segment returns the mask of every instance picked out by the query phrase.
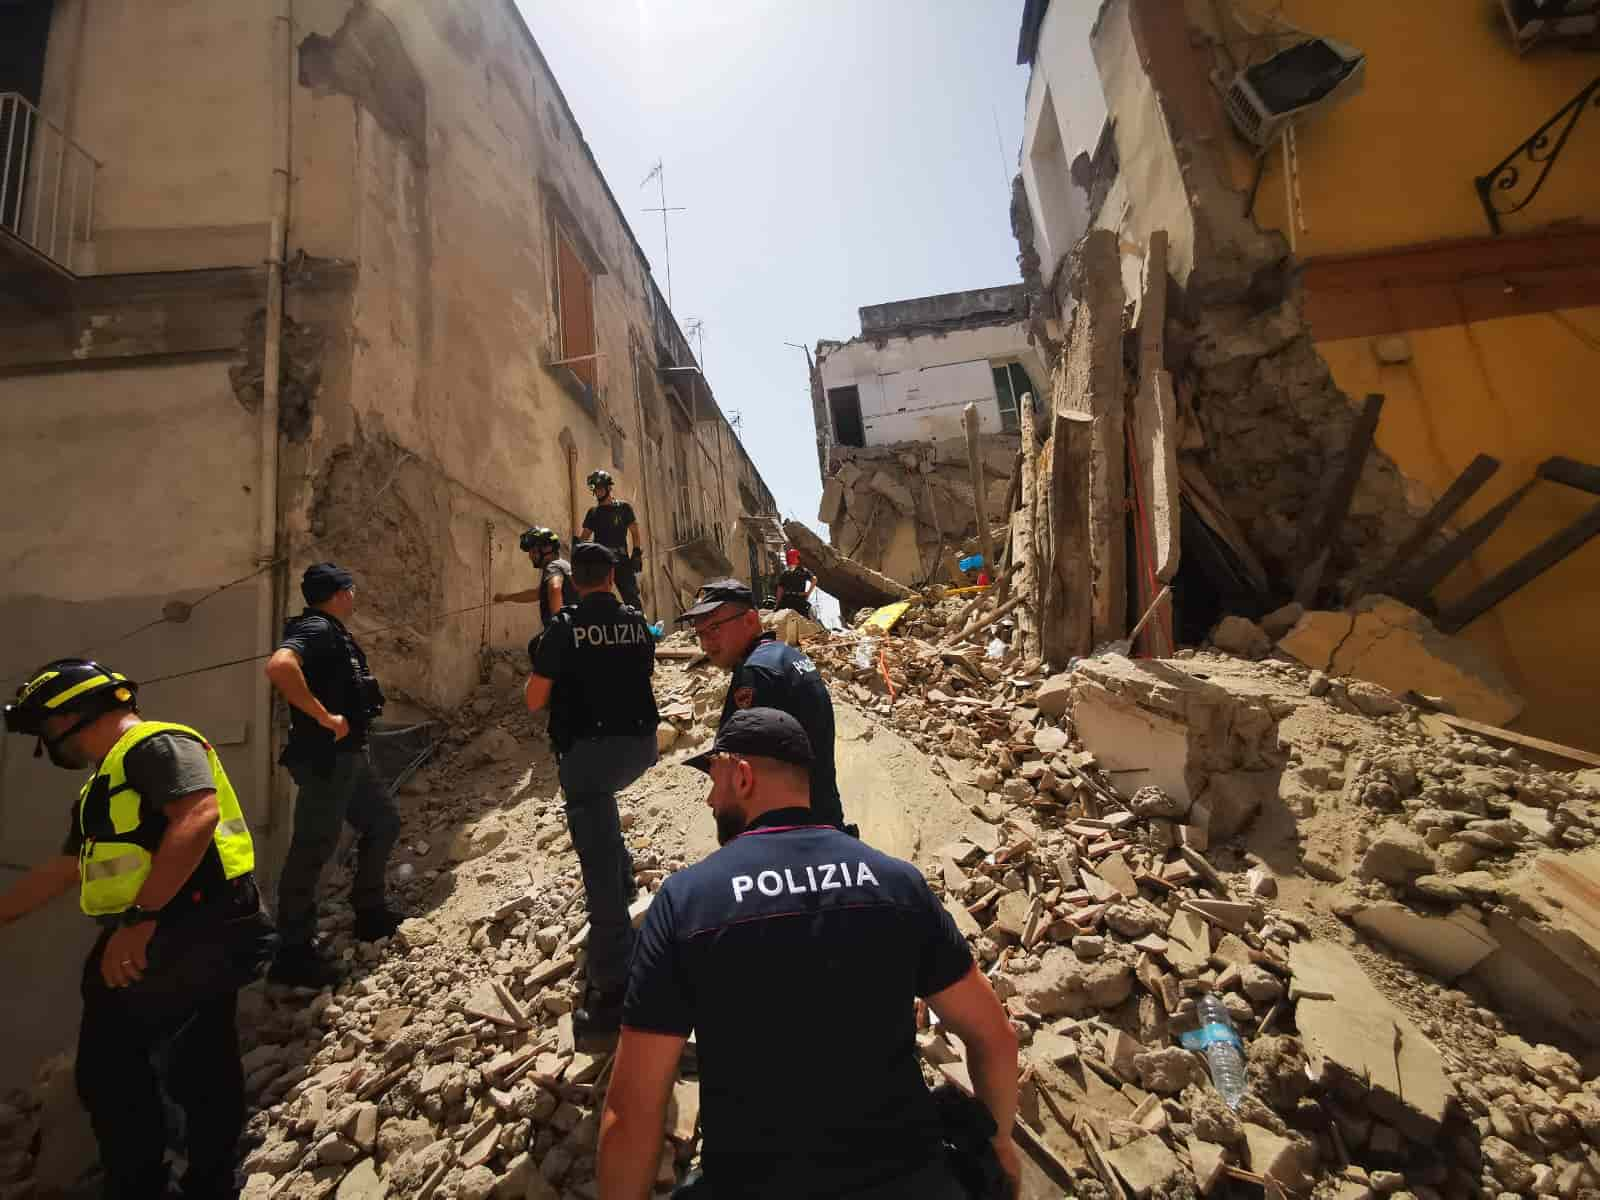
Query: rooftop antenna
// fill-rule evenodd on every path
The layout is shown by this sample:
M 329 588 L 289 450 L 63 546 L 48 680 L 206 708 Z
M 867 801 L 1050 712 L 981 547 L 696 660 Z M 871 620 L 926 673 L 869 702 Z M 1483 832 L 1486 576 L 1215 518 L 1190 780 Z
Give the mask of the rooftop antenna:
M 1011 171 L 1008 165 L 996 106 L 992 105 L 991 110 L 996 136 L 997 148 L 1002 165 L 1003 184 L 1008 194 L 1011 188 L 1012 176 Z
M 641 183 L 641 189 L 654 179 L 658 183 L 660 205 L 656 207 L 647 207 L 643 211 L 660 212 L 663 226 L 664 251 L 669 309 L 673 306 L 671 263 L 670 262 L 670 242 L 668 230 L 668 213 L 686 211 L 683 206 L 667 207 L 665 194 L 663 160 L 659 159 Z
M 686 318 L 684 328 L 686 336 L 695 339 L 697 344 L 697 356 L 702 373 L 705 369 L 705 362 L 703 349 L 704 329 L 704 320 L 700 318 Z

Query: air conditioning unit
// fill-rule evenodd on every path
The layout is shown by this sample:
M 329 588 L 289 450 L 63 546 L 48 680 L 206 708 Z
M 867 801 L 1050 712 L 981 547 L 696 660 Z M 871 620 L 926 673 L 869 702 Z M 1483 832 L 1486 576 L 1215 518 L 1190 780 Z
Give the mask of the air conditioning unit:
M 1600 0 L 1500 0 L 1516 49 L 1521 53 L 1545 41 L 1575 42 L 1600 49 Z
M 1330 39 L 1312 38 L 1289 47 L 1258 64 L 1246 68 L 1235 77 L 1225 93 L 1225 106 L 1236 129 L 1245 139 L 1262 148 L 1273 143 L 1288 122 L 1311 111 L 1332 105 L 1360 91 L 1364 81 L 1366 56 L 1353 48 Z

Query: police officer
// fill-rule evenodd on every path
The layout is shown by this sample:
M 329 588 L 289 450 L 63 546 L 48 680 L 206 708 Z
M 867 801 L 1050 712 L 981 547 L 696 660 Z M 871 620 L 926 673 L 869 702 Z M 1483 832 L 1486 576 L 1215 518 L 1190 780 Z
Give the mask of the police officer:
M 799 551 L 791 548 L 786 553 L 786 569 L 778 577 L 777 584 L 776 607 L 780 610 L 789 609 L 809 618 L 813 615 L 810 600 L 816 588 L 816 580 L 814 574 L 800 564 Z
M 835 724 L 831 699 L 826 686 L 809 657 L 763 629 L 751 589 L 734 578 L 711 581 L 701 588 L 696 603 L 677 619 L 691 623 L 705 653 L 714 664 L 733 672 L 718 724 L 725 724 L 736 711 L 756 706 L 776 708 L 793 716 L 805 731 L 814 751 L 810 805 L 814 818 L 843 827 L 844 817 L 835 774 Z
M 279 761 L 288 768 L 298 788 L 291 841 L 278 885 L 278 930 L 283 943 L 269 976 L 275 983 L 319 988 L 336 984 L 342 974 L 315 944 L 320 874 L 334 854 L 345 822 L 357 831 L 357 866 L 351 890 L 355 938 L 368 942 L 393 934 L 402 918 L 386 906 L 385 871 L 401 825 L 396 806 L 372 769 L 367 750 L 367 727 L 382 712 L 384 697 L 360 648 L 344 623 L 355 610 L 354 580 L 349 571 L 326 561 L 307 567 L 300 587 L 308 608 L 286 622 L 282 639 L 265 667 L 268 678 L 291 707 L 289 739 Z
M 185 725 L 143 719 L 136 707 L 137 683 L 91 660 L 62 658 L 37 670 L 3 712 L 8 731 L 34 736 L 56 766 L 91 772 L 81 791 L 61 854 L 30 871 L 0 898 L 0 926 L 19 919 L 77 884 L 81 909 L 103 927 L 82 972 L 83 1011 L 76 1062 L 76 1084 L 99 1143 L 106 1198 L 152 1200 L 167 1195 L 165 1111 L 152 1053 L 170 1046 L 164 1089 L 185 1111 L 188 1165 L 182 1194 L 193 1199 L 231 1196 L 235 1145 L 244 1124 L 244 1093 L 236 1024 L 237 990 L 260 973 L 271 953 L 273 934 L 255 886 L 253 842 L 239 802 L 216 752 L 201 733 Z
M 800 724 L 789 714 L 757 706 L 734 714 L 720 729 L 710 751 L 688 762 L 711 775 L 710 804 L 723 848 L 665 880 L 646 914 L 631 964 L 623 1027 L 599 1133 L 599 1191 L 608 1200 L 644 1200 L 654 1181 L 667 1105 L 686 1037 L 696 1036 L 701 1103 L 703 1182 L 680 1190 L 696 1197 L 871 1197 L 875 1200 L 957 1200 L 964 1195 L 940 1153 L 943 1126 L 921 1075 L 915 1040 L 914 997 L 922 997 L 965 1046 L 974 1090 L 1001 1132 L 993 1135 L 994 1152 L 1011 1181 L 1018 1177 L 1017 1151 L 1009 1136 L 1017 1103 L 1017 1042 L 1007 1015 L 949 916 L 913 865 L 878 852 L 819 819 L 809 806 L 811 749 Z
M 574 1014 L 574 1033 L 581 1047 L 608 1048 L 617 1033 L 633 933 L 627 909 L 636 890 L 632 864 L 621 830 L 615 794 L 642 776 L 657 760 L 656 732 L 659 718 L 650 682 L 654 667 L 655 641 L 640 611 L 619 602 L 613 593 L 616 558 L 607 547 L 585 542 L 573 548 L 573 582 L 579 599 L 556 614 L 537 646 L 529 646 L 533 669 L 525 688 L 526 707 L 534 713 L 549 705 L 549 732 L 557 758 L 568 826 L 580 864 L 590 919 L 587 990 L 582 1005 Z
M 530 562 L 540 573 L 540 581 L 536 587 L 513 593 L 494 593 L 493 602 L 528 603 L 538 601 L 542 627 L 548 627 L 553 615 L 566 605 L 572 569 L 570 563 L 560 556 L 560 539 L 554 531 L 546 527 L 535 527 L 522 532 L 518 545 L 528 556 Z
M 616 587 L 624 603 L 642 610 L 636 572 L 642 569 L 643 550 L 640 541 L 639 528 L 634 511 L 629 503 L 616 500 L 613 495 L 614 480 L 608 471 L 598 469 L 590 473 L 587 482 L 598 503 L 584 516 L 581 538 L 586 541 L 596 542 L 612 550 L 617 558 L 615 571 Z

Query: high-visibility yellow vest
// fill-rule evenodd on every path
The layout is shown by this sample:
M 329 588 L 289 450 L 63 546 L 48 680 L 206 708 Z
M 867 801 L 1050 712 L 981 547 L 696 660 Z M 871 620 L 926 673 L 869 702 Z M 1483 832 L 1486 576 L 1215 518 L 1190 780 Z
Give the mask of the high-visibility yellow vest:
M 79 859 L 82 910 L 93 917 L 121 912 L 132 906 L 150 872 L 161 832 L 141 823 L 140 795 L 127 782 L 123 762 L 128 752 L 149 737 L 169 732 L 192 737 L 205 748 L 215 781 L 218 817 L 213 836 L 226 879 L 232 879 L 254 869 L 253 842 L 235 792 L 212 745 L 197 731 L 181 724 L 144 720 L 125 732 L 80 792 L 79 825 L 82 840 Z

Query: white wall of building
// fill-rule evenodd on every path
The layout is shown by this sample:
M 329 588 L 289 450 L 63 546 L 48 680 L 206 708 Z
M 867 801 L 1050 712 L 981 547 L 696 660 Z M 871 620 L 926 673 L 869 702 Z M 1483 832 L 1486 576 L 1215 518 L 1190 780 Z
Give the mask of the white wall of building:
M 1088 226 L 1087 196 L 1070 178 L 1071 163 L 1079 153 L 1092 154 L 1107 116 L 1100 80 L 1090 48 L 1090 33 L 1100 6 L 1087 0 L 1055 0 L 1044 16 L 1029 84 L 1021 164 L 1022 176 L 1034 223 L 1035 245 L 1047 281 Z
M 825 396 L 833 389 L 852 385 L 858 388 L 866 446 L 962 437 L 964 405 L 977 401 L 982 434 L 1003 431 L 992 368 L 1006 362 L 1021 362 L 1036 388 L 1046 386 L 1044 366 L 1027 341 L 1025 324 L 1015 323 L 888 339 L 881 344 L 865 340 L 852 341 L 827 352 L 819 364 Z

